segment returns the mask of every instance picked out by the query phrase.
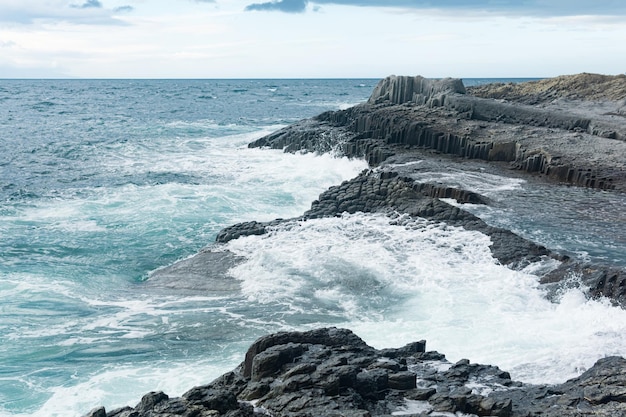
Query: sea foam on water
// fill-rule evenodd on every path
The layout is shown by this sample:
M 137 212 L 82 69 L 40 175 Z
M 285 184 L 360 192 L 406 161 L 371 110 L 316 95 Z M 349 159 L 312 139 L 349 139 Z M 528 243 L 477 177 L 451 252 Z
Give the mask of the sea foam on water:
M 249 344 L 266 333 L 333 325 L 348 327 L 375 347 L 396 347 L 421 339 L 450 358 L 498 365 L 517 379 L 533 382 L 559 382 L 580 373 L 602 355 L 625 354 L 625 312 L 602 301 L 587 301 L 578 290 L 564 291 L 555 303 L 545 299 L 533 269 L 515 272 L 498 264 L 490 254 L 488 236 L 420 219 L 359 213 L 343 217 L 284 223 L 265 235 L 242 238 L 213 249 L 229 249 L 245 258 L 224 279 L 236 280 L 239 289 L 218 295 L 191 289 L 153 288 L 143 282 L 155 270 L 187 258 L 211 243 L 220 229 L 236 222 L 299 217 L 324 190 L 356 175 L 368 165 L 363 161 L 246 148 L 247 143 L 294 121 L 365 100 L 378 80 L 53 80 L 43 81 L 3 80 L 0 121 L 5 120 L 0 148 L 0 340 L 0 417 L 75 417 L 100 404 L 109 409 L 138 403 L 144 393 L 158 389 L 177 397 L 195 385 L 205 384 L 240 363 Z M 465 206 L 481 216 L 550 243 L 570 242 L 580 250 L 601 254 L 606 248 L 614 258 L 623 253 L 623 241 L 578 236 L 555 221 L 550 233 L 522 203 L 536 209 L 541 190 L 530 200 L 535 185 L 481 173 L 433 172 L 422 180 L 456 183 L 487 194 L 496 203 L 491 207 Z M 596 211 L 618 207 L 609 218 L 622 215 L 623 200 L 591 194 L 584 199 Z M 587 213 L 568 212 L 568 221 L 579 218 L 599 231 L 607 228 Z M 553 203 L 571 207 L 573 193 L 552 193 Z M 560 214 L 541 205 L 541 214 Z
M 473 362 L 493 364 L 511 372 L 514 379 L 534 383 L 558 383 L 577 375 L 601 357 L 626 354 L 626 311 L 611 306 L 609 302 L 587 300 L 578 289 L 565 290 L 557 302 L 550 302 L 538 284 L 538 277 L 526 271 L 515 271 L 501 265 L 492 257 L 489 249 L 490 239 L 480 233 L 422 220 L 392 219 L 382 214 L 357 214 L 335 218 L 308 220 L 279 226 L 266 235 L 241 238 L 229 243 L 228 248 L 237 254 L 246 255 L 247 261 L 231 270 L 233 276 L 242 281 L 242 290 L 250 300 L 284 306 L 284 315 L 294 314 L 308 326 L 321 325 L 324 319 L 350 328 L 375 347 L 396 347 L 423 338 L 427 340 L 429 348 L 445 353 L 453 361 L 469 357 Z

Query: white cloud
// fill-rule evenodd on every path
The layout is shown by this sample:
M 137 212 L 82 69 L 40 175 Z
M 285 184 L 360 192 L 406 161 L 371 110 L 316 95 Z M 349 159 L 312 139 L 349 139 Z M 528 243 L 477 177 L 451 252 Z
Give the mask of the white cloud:
M 74 2 L 65 0 L 48 0 L 44 2 L 31 0 L 3 0 L 0 4 L 0 24 L 28 25 L 40 22 L 69 22 L 77 24 L 102 25 L 116 25 L 122 23 L 114 18 L 115 10 L 120 9 L 128 11 L 131 6 L 125 5 L 120 5 L 112 9 L 106 8 L 100 0 L 87 0 Z
M 14 42 L 9 40 L 10 41 L 6 41 L 0 40 L 0 48 L 5 48 L 14 47 L 18 45 Z
M 535 16 L 564 16 L 587 15 L 604 15 L 609 16 L 626 15 L 626 5 L 623 1 L 609 0 L 502 0 L 496 1 L 488 0 L 342 0 L 268 0 L 247 4 L 246 11 L 274 11 L 290 13 L 302 13 L 306 11 L 309 3 L 316 5 L 310 9 L 314 10 L 321 5 L 338 5 L 362 7 L 397 8 L 409 8 L 417 10 L 435 9 L 458 13 L 476 12 L 489 13 L 496 13 L 500 15 Z
M 12 68 L 49 68 L 53 77 L 62 72 L 68 76 L 91 77 L 150 78 L 189 77 L 198 78 L 265 77 L 383 77 L 392 73 L 409 75 L 474 77 L 547 76 L 586 71 L 608 73 L 623 72 L 626 67 L 626 27 L 623 18 L 589 16 L 555 17 L 550 18 L 509 16 L 478 13 L 456 14 L 442 11 L 389 8 L 357 7 L 327 4 L 317 13 L 253 13 L 243 11 L 249 0 L 213 2 L 154 0 L 101 0 L 103 8 L 72 9 L 69 4 L 85 4 L 85 1 L 49 1 L 45 2 L 4 0 L 0 10 L 20 4 L 31 6 L 30 15 L 52 15 L 51 10 L 63 5 L 63 13 L 98 12 L 122 24 L 115 27 L 64 18 L 36 18 L 28 24 L 0 23 L 0 40 L 4 40 L 1 64 Z M 134 8 L 131 12 L 114 14 L 113 10 L 126 5 Z

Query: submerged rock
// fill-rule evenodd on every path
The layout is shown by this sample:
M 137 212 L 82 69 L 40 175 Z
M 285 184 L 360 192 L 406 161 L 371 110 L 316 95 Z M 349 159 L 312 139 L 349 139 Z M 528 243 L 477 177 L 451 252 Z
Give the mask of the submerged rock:
M 145 288 L 176 290 L 183 292 L 202 292 L 206 294 L 213 293 L 219 295 L 240 291 L 240 284 L 228 274 L 229 269 L 238 264 L 243 258 L 235 256 L 232 252 L 205 249 L 190 258 L 179 261 L 172 265 L 154 271 L 144 284 Z
M 134 408 L 128 407 L 108 412 L 102 407 L 93 410 L 84 417 L 131 417 L 218 416 L 241 417 L 350 416 L 371 417 L 397 415 L 425 415 L 434 412 L 484 416 L 578 416 L 582 415 L 617 416 L 626 414 L 626 359 L 617 357 L 603 358 L 580 377 L 555 386 L 522 384 L 511 380 L 510 374 L 494 366 L 474 364 L 467 360 L 449 363 L 441 353 L 426 351 L 426 341 L 420 341 L 395 349 L 375 350 L 348 329 L 324 328 L 305 332 L 284 332 L 262 337 L 249 348 L 241 365 L 207 385 L 193 388 L 180 397 L 172 398 L 161 392 L 147 393 Z M 412 414 L 409 409 L 421 409 L 422 413 Z

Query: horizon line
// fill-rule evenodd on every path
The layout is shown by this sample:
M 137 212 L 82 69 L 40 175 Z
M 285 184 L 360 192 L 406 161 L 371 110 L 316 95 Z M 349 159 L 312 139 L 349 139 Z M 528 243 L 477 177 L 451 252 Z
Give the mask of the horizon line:
M 82 80 L 89 81 L 101 80 L 105 81 L 142 80 L 150 81 L 165 80 L 348 80 L 352 79 L 357 80 L 380 80 L 395 74 L 391 74 L 384 77 L 209 77 L 205 78 L 199 77 L 138 77 L 134 78 L 118 77 L 110 78 L 100 77 L 86 78 L 80 77 L 0 77 L 0 81 L 11 80 L 42 80 L 53 80 L 78 81 Z M 558 77 L 559 76 L 491 76 L 469 77 L 458 77 L 445 76 L 441 77 L 422 77 L 429 79 L 442 79 L 446 78 L 469 79 L 542 79 Z M 561 74 L 564 75 L 576 75 L 574 74 Z M 412 76 L 420 76 L 419 75 L 410 75 Z

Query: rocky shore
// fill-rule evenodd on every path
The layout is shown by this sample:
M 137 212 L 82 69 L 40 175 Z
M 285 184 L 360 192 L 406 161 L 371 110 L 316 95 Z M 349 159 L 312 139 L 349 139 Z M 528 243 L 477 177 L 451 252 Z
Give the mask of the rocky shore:
M 617 305 L 626 306 L 626 270 L 608 265 L 583 263 L 524 239 L 507 230 L 491 227 L 475 216 L 440 199 L 451 198 L 460 203 L 490 204 L 487 199 L 471 191 L 420 181 L 411 162 L 420 161 L 437 165 L 438 169 L 476 164 L 488 164 L 490 170 L 500 175 L 523 174 L 544 179 L 550 182 L 621 192 L 626 192 L 626 76 L 607 77 L 582 74 L 516 85 L 490 85 L 467 90 L 460 79 L 429 80 L 424 78 L 392 76 L 380 81 L 367 102 L 342 111 L 327 112 L 311 119 L 301 121 L 251 143 L 249 147 L 268 147 L 293 152 L 334 152 L 344 156 L 365 158 L 373 169 L 322 194 L 300 219 L 336 216 L 344 212 L 396 212 L 443 222 L 483 233 L 491 237 L 493 254 L 500 262 L 513 268 L 520 268 L 545 256 L 559 260 L 561 264 L 540 279 L 545 286 L 582 285 L 591 297 L 607 297 Z M 225 242 L 244 235 L 262 234 L 283 219 L 267 223 L 249 222 L 228 227 L 219 233 L 216 241 Z
M 219 416 L 240 417 L 282 416 L 305 417 L 379 417 L 396 415 L 411 416 L 518 416 L 571 417 L 588 415 L 614 417 L 626 414 L 626 359 L 619 357 L 603 358 L 579 377 L 556 386 L 528 385 L 511 380 L 510 375 L 494 366 L 474 364 L 467 359 L 450 364 L 441 353 L 426 350 L 426 341 L 418 341 L 396 349 L 375 350 L 348 329 L 326 328 L 307 332 L 278 333 L 260 338 L 249 348 L 241 365 L 207 385 L 192 388 L 180 397 L 171 398 L 162 392 L 147 393 L 136 406 L 107 411 L 102 407 L 93 410 L 84 417 L 215 417 Z
M 551 290 L 563 285 L 583 286 L 590 297 L 605 297 L 615 304 L 626 308 L 626 271 L 620 267 L 584 262 L 537 244 L 506 229 L 494 227 L 462 208 L 463 203 L 492 204 L 487 197 L 466 189 L 420 180 L 420 173 L 430 166 L 487 170 L 501 176 L 525 176 L 543 181 L 622 193 L 626 191 L 626 76 L 611 77 L 583 74 L 517 85 L 503 84 L 466 88 L 459 79 L 430 80 L 420 77 L 388 77 L 378 84 L 368 102 L 342 111 L 327 112 L 295 124 L 253 142 L 249 147 L 269 147 L 290 152 L 331 152 L 348 157 L 365 158 L 371 168 L 355 178 L 326 190 L 298 220 L 337 216 L 345 212 L 388 212 L 391 221 L 420 217 L 480 232 L 490 237 L 493 256 L 502 264 L 517 270 L 539 260 L 554 259 L 559 265 L 540 276 L 540 282 Z M 466 360 L 450 364 L 441 353 L 426 351 L 426 342 L 420 341 L 401 348 L 375 350 L 347 329 L 326 328 L 307 332 L 280 333 L 260 338 L 250 347 L 241 366 L 207 385 L 194 388 L 176 399 L 161 392 L 147 393 L 138 405 L 107 412 L 103 407 L 91 411 L 86 417 L 245 416 L 464 416 L 613 416 L 626 415 L 626 358 L 606 357 L 577 378 L 555 386 L 525 384 L 511 380 L 508 373 L 492 366 L 473 364 Z M 227 252 L 209 250 L 155 273 L 147 285 L 185 287 L 180 278 L 186 275 L 197 289 L 207 277 L 213 290 L 231 287 L 217 279 L 239 260 Z M 248 222 L 227 227 L 217 235 L 218 244 L 243 236 L 265 234 L 284 219 L 267 222 Z

